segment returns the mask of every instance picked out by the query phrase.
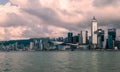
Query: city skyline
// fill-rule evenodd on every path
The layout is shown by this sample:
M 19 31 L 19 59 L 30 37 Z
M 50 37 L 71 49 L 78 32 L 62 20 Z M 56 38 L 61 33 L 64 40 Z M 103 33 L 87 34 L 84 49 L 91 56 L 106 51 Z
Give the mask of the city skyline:
M 112 27 L 117 29 L 117 36 L 120 36 L 118 32 L 120 31 L 120 24 L 119 26 L 120 20 L 120 14 L 119 16 L 120 8 L 120 1 L 118 0 L 110 0 L 112 1 L 106 0 L 103 1 L 99 0 L 88 0 L 90 1 L 84 0 L 48 0 L 35 0 L 34 2 L 31 0 L 0 0 L 0 40 L 22 39 L 26 38 L 45 37 L 56 37 L 67 36 L 65 35 L 69 32 L 72 32 L 79 33 L 80 31 L 87 30 L 90 35 L 91 29 L 91 21 L 93 16 L 95 16 L 98 22 L 98 28 L 102 28 L 103 30 L 107 31 L 107 29 L 112 28 Z

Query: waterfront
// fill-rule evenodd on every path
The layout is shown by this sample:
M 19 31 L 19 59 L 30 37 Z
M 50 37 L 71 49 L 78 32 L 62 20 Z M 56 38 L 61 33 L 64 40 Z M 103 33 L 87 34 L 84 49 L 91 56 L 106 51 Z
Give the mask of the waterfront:
M 44 52 L 0 52 L 0 72 L 119 72 L 120 70 L 120 55 L 120 51 L 71 51 L 73 52 L 69 51 L 53 51 L 49 52 L 48 51 Z

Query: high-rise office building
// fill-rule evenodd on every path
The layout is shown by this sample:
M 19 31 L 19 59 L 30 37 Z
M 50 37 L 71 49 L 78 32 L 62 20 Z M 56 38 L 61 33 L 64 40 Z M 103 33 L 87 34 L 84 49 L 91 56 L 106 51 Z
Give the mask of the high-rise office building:
M 113 39 L 111 35 L 108 35 L 108 49 L 113 49 Z
M 81 31 L 82 39 L 82 44 L 87 44 L 88 36 L 88 31 Z
M 74 43 L 74 44 L 79 42 L 78 39 L 79 41 L 79 37 L 77 36 L 73 36 L 73 40 L 72 43 Z
M 82 45 L 82 34 L 80 34 L 82 33 L 78 34 L 78 41 L 79 45 Z
M 78 41 L 80 45 L 84 45 L 82 44 L 86 45 L 88 42 L 88 31 L 81 31 L 79 35 L 78 33 Z
M 92 24 L 91 32 L 92 40 L 92 44 L 97 44 L 97 34 L 94 32 L 96 32 L 98 28 L 97 23 L 97 21 L 95 17 L 93 17 Z
M 40 42 L 40 50 L 43 50 L 43 44 L 41 39 Z
M 97 18 L 93 17 L 91 28 L 91 29 L 92 42 L 93 48 L 96 48 L 98 42 L 97 33 L 96 32 L 98 28 L 97 24 L 98 24 L 96 19 Z
M 15 45 L 15 49 L 13 50 L 18 50 L 18 43 L 16 41 Z
M 88 42 L 88 48 L 91 49 L 92 41 L 91 35 L 90 37 L 89 35 Z
M 115 41 L 116 39 L 116 29 L 114 28 L 110 28 L 112 29 L 108 29 L 108 35 L 111 35 L 113 40 Z
M 68 34 L 68 37 L 72 37 L 73 35 L 72 31 L 71 33 L 70 31 Z
M 103 48 L 104 35 L 104 30 L 100 29 L 98 29 L 97 32 L 98 38 L 98 42 L 97 47 L 99 48 Z
M 73 39 L 73 34 L 74 33 L 70 32 L 68 34 L 68 43 L 72 43 Z
M 57 41 L 63 42 L 63 37 L 59 37 L 58 39 L 57 37 Z
M 30 46 L 29 47 L 31 51 L 34 47 L 34 43 L 32 42 L 30 42 Z
M 116 39 L 116 29 L 114 28 L 110 29 L 108 29 L 108 49 L 113 49 L 114 47 L 114 43 Z

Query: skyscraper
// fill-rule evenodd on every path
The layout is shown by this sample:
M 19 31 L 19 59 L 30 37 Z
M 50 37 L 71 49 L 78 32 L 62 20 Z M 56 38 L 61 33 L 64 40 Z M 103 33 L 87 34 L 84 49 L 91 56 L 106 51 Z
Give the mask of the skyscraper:
M 112 29 L 108 29 L 108 35 L 111 35 L 113 40 L 115 41 L 116 37 L 116 29 L 114 28 L 110 28 Z
M 40 50 L 43 50 L 43 44 L 41 39 L 40 42 Z
M 79 38 L 77 34 L 76 36 L 73 36 L 72 43 L 74 43 L 74 44 L 79 42 Z
M 114 47 L 114 43 L 116 39 L 116 29 L 114 28 L 110 29 L 108 29 L 108 49 L 113 49 Z
M 97 33 L 96 32 L 98 28 L 97 23 L 98 25 L 96 18 L 94 16 L 92 20 L 92 24 L 91 27 L 92 25 L 91 30 L 92 42 L 93 47 L 96 46 L 98 41 L 97 40 Z
M 78 39 L 79 45 L 82 45 L 82 34 L 80 34 L 82 33 L 78 34 L 78 38 L 79 40 Z
M 87 44 L 88 32 L 89 31 L 82 31 L 81 35 L 82 33 L 82 43 L 86 45 Z
M 68 34 L 68 43 L 72 43 L 73 39 L 73 34 L 74 33 L 70 32 Z
M 103 48 L 104 35 L 104 30 L 100 29 L 98 29 L 97 32 L 98 38 L 98 42 L 97 47 L 99 48 Z
M 32 42 L 30 42 L 30 46 L 29 47 L 31 51 L 34 47 L 34 43 Z

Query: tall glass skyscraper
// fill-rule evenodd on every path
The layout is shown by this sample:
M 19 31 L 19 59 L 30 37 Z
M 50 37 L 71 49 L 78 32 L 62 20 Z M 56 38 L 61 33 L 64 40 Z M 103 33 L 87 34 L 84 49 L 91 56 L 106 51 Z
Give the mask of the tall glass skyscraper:
M 114 47 L 114 42 L 116 39 L 116 29 L 114 28 L 110 29 L 108 29 L 108 47 L 109 49 L 113 49 Z
M 68 34 L 68 43 L 72 43 L 73 39 L 73 34 L 74 33 L 70 32 Z
M 91 28 L 91 30 L 92 42 L 93 45 L 97 45 L 98 40 L 97 42 L 98 39 L 97 38 L 97 33 L 96 32 L 98 28 L 98 25 L 96 24 L 98 24 L 96 19 L 97 18 L 93 17 Z

